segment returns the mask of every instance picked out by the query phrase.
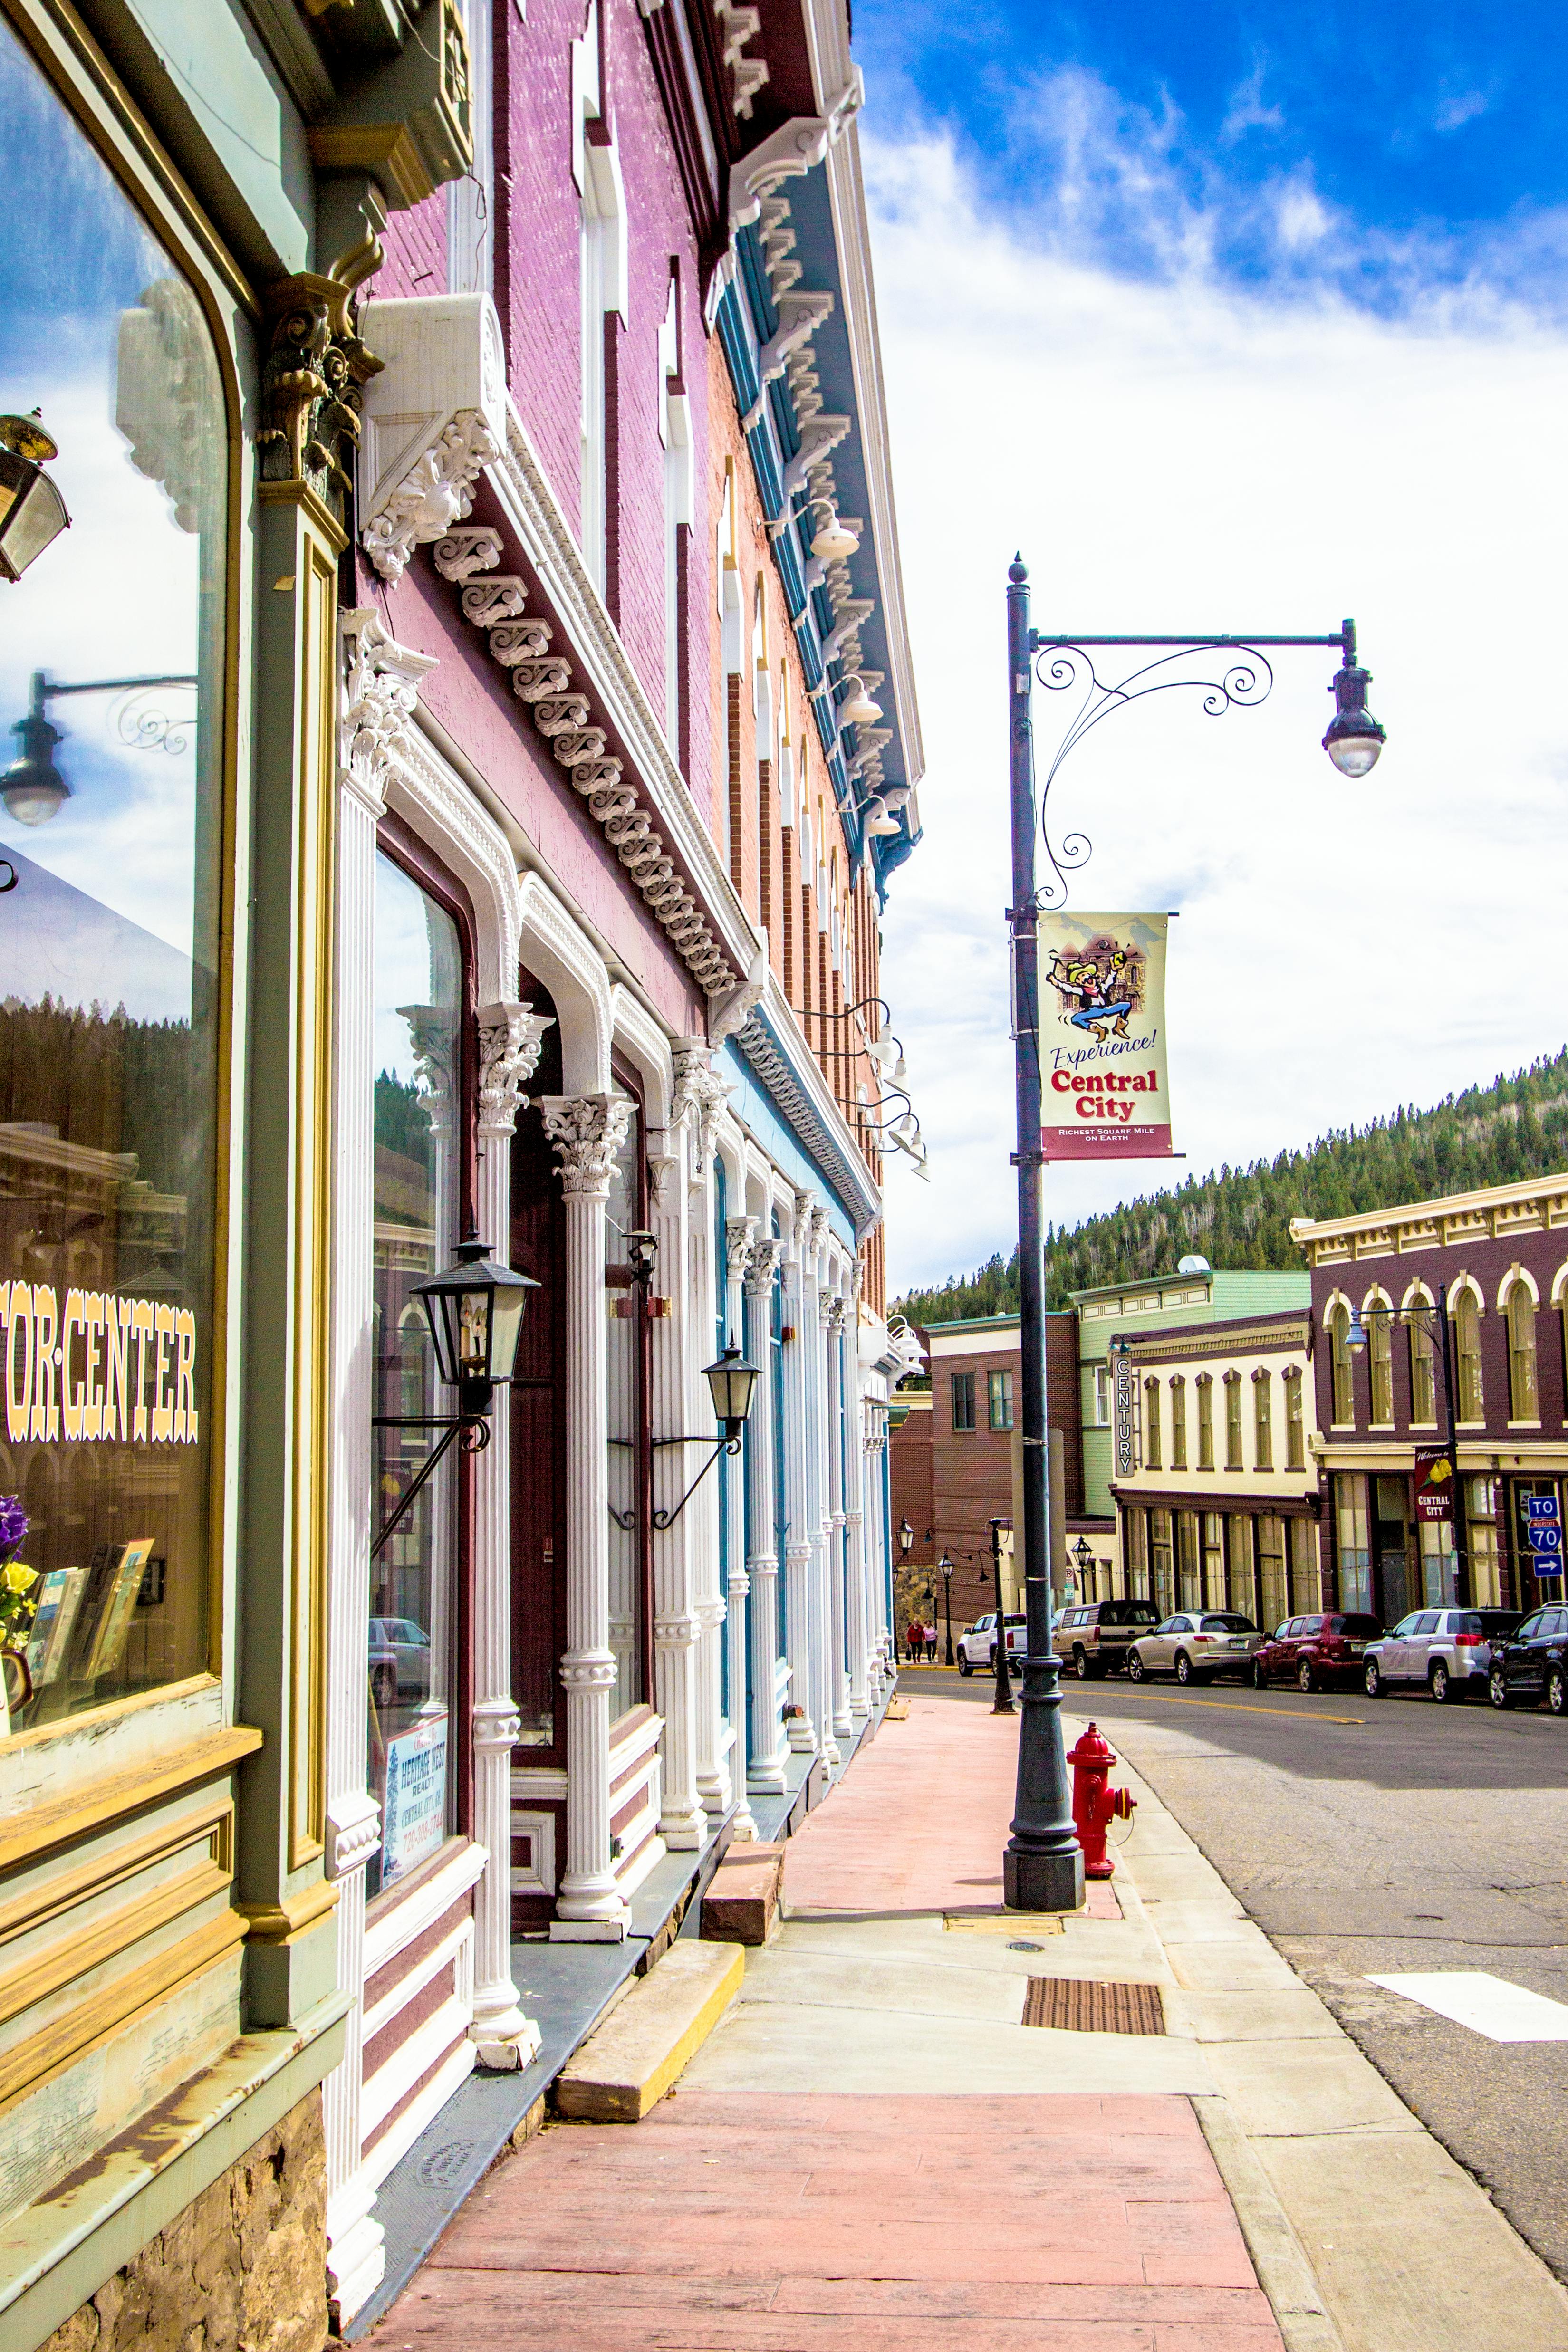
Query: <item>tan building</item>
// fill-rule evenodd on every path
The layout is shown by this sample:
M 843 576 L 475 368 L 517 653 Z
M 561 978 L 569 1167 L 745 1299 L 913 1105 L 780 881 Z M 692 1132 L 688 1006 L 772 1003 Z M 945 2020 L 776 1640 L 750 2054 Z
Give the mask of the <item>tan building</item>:
M 1177 1608 L 1234 1608 L 1268 1630 L 1289 1614 L 1321 1606 L 1311 1317 L 1305 1309 L 1163 1331 L 1129 1343 L 1112 1370 L 1133 1406 L 1131 1440 L 1112 1476 L 1127 1591 L 1152 1599 L 1163 1615 Z

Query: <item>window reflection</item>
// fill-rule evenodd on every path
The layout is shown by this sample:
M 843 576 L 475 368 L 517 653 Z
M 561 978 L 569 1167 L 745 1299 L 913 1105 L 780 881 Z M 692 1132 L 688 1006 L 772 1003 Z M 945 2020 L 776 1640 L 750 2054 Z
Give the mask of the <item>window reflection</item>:
M 463 971 L 460 935 L 450 914 L 385 854 L 377 856 L 374 936 L 374 1413 L 384 1420 L 416 1423 L 451 1415 L 457 1399 L 437 1382 L 426 1318 L 411 1286 L 452 1261 L 461 1202 Z M 371 1565 L 368 1675 L 370 1787 L 383 1809 L 383 1845 L 368 1883 L 371 1894 L 399 1880 L 438 1846 L 453 1822 L 448 1728 L 457 1586 L 458 1471 L 449 1453 Z M 378 1530 L 393 1514 L 440 1438 L 438 1428 L 377 1426 L 373 1433 L 373 1524 Z

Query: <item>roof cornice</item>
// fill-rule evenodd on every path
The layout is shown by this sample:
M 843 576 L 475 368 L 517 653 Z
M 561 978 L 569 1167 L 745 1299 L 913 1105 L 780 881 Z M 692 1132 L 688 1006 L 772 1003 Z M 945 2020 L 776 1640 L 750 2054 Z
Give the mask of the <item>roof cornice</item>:
M 1289 1233 L 1311 1266 L 1355 1258 L 1395 1255 L 1415 1249 L 1442 1247 L 1568 1225 L 1568 1171 L 1330 1220 L 1291 1219 Z
M 731 1034 L 734 1044 L 757 1074 L 768 1094 L 790 1120 L 797 1136 L 831 1181 L 855 1225 L 857 1244 L 882 1220 L 882 1194 L 775 978 L 770 972 L 765 984 Z

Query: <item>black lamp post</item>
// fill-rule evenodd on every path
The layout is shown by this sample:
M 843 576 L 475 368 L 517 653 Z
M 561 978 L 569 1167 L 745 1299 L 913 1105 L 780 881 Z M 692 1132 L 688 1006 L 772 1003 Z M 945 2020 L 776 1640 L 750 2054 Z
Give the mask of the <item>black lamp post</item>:
M 540 1284 L 486 1257 L 486 1244 L 470 1239 L 458 1244 L 455 1266 L 411 1286 L 411 1295 L 419 1298 L 426 1318 L 439 1381 L 458 1391 L 458 1412 L 444 1417 L 374 1416 L 374 1426 L 440 1431 L 440 1437 L 373 1543 L 370 1558 L 377 1558 L 459 1433 L 469 1453 L 488 1446 L 494 1387 L 510 1382 L 529 1293 Z
M 1385 733 L 1365 706 L 1370 674 L 1358 667 L 1354 623 L 1322 636 L 1044 636 L 1031 628 L 1026 568 L 1016 557 L 1008 572 L 1007 623 L 1013 902 L 1008 911 L 1013 959 L 1020 1281 L 1022 1526 L 1027 1622 L 1016 1811 L 1004 1860 L 1004 1898 L 1009 1908 L 1076 1910 L 1083 1900 L 1082 1856 L 1074 1832 L 1061 1728 L 1059 1671 L 1052 1643 L 1047 1482 L 1041 1076 L 1038 1045 L 1038 916 L 1042 902 L 1058 906 L 1066 897 L 1066 875 L 1086 860 L 1090 845 L 1081 835 L 1069 835 L 1058 852 L 1044 838 L 1056 883 L 1036 888 L 1037 802 L 1031 701 L 1037 656 L 1046 657 L 1039 681 L 1052 692 L 1081 688 L 1083 697 L 1046 772 L 1042 803 L 1065 758 L 1105 716 L 1150 693 L 1182 686 L 1198 687 L 1210 717 L 1266 699 L 1274 676 L 1264 647 L 1338 647 L 1342 661 L 1334 683 L 1336 714 L 1322 742 L 1341 773 L 1364 775 L 1379 757 Z M 1152 651 L 1158 657 L 1117 681 L 1101 681 L 1088 649 L 1112 646 Z M 1184 677 L 1180 667 L 1190 656 L 1223 655 L 1217 677 Z
M 1455 1560 L 1455 1606 L 1468 1608 L 1471 1604 L 1471 1571 L 1462 1484 L 1458 1467 L 1456 1389 L 1447 1285 L 1438 1285 L 1436 1307 L 1403 1309 L 1406 1321 L 1415 1321 L 1436 1343 L 1434 1351 L 1441 1369 L 1444 1391 L 1446 1439 L 1454 1487 L 1451 1523 Z M 1390 1329 L 1395 1310 L 1391 1307 L 1373 1306 L 1360 1311 L 1352 1308 L 1344 1343 L 1354 1354 L 1365 1351 L 1370 1340 L 1363 1317 L 1389 1318 Z
M 58 488 L 43 469 L 45 463 L 58 456 L 58 446 L 34 411 L 31 416 L 0 415 L 0 577 L 14 583 L 69 523 L 70 520 Z
M 944 1553 L 938 1564 L 943 1581 L 943 1596 L 945 1643 L 944 1664 L 951 1669 L 955 1664 L 951 1626 L 951 1585 L 955 1563 Z

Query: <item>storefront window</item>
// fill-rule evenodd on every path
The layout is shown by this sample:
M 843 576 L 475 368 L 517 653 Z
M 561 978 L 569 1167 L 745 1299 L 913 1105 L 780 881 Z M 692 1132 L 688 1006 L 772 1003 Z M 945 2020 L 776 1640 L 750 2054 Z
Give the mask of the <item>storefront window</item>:
M 1286 1522 L 1280 1516 L 1270 1514 L 1259 1517 L 1258 1523 L 1258 1563 L 1259 1588 L 1260 1624 L 1269 1633 L 1291 1613 L 1286 1552 Z
M 1125 1509 L 1122 1516 L 1123 1586 L 1126 1596 L 1145 1597 L 1149 1592 L 1147 1549 L 1147 1513 L 1140 1508 Z
M 1175 1605 L 1173 1548 L 1172 1513 L 1155 1508 L 1150 1515 L 1152 1588 L 1152 1597 L 1162 1618 L 1173 1614 Z
M 1223 1610 L 1227 1606 L 1224 1545 L 1224 1525 L 1222 1514 L 1210 1512 L 1203 1516 L 1203 1605 L 1206 1608 Z
M 1500 1606 L 1500 1544 L 1497 1522 L 1499 1482 L 1489 1476 L 1469 1476 L 1463 1481 L 1470 1559 L 1472 1594 L 1475 1606 Z M 1516 1605 L 1529 1606 L 1529 1598 L 1515 1594 Z
M 1372 1570 L 1366 1478 L 1359 1474 L 1338 1474 L 1333 1480 L 1339 1587 L 1338 1606 L 1344 1611 L 1370 1612 L 1372 1608 Z
M 1184 1610 L 1194 1610 L 1202 1606 L 1199 1581 L 1199 1535 L 1198 1514 L 1190 1510 L 1175 1513 L 1177 1543 L 1178 1605 Z
M 374 1414 L 413 1423 L 450 1414 L 456 1399 L 437 1382 L 426 1318 L 412 1286 L 451 1263 L 458 1232 L 466 1136 L 462 1046 L 463 970 L 460 935 L 451 914 L 390 857 L 377 856 L 374 920 Z M 383 1808 L 383 1844 L 367 1883 L 370 1894 L 397 1882 L 436 1849 L 453 1825 L 454 1781 L 448 1725 L 457 1616 L 459 1472 L 449 1451 L 370 1564 L 369 1786 Z M 378 1426 L 373 1430 L 373 1543 L 441 1438 L 439 1429 Z
M 1230 1516 L 1227 1533 L 1229 1548 L 1227 1606 L 1256 1618 L 1258 1607 L 1254 1566 L 1253 1521 L 1248 1515 L 1234 1514 Z
M 195 294 L 5 26 L 0 24 L 0 209 L 6 266 L 0 313 L 0 409 L 41 412 L 60 452 L 49 468 L 73 520 L 16 583 L 0 588 L 0 854 L 17 878 L 0 898 L 0 1332 L 5 1390 L 0 1465 L 0 1732 L 36 1727 L 199 1672 L 207 1664 L 215 1370 L 214 1291 L 228 422 L 216 354 Z
M 1309 1520 L 1295 1518 L 1283 1522 L 1288 1531 L 1290 1563 L 1290 1607 L 1293 1613 L 1320 1611 L 1323 1605 L 1317 1528 Z

